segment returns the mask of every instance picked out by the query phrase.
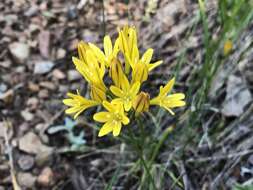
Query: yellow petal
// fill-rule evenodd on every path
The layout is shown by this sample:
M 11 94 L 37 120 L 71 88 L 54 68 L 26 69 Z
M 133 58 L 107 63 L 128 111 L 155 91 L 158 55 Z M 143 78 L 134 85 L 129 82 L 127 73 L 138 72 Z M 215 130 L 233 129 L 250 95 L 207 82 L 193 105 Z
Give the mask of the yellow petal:
M 74 119 L 75 119 L 86 109 L 84 108 L 79 111 L 74 115 Z
M 121 98 L 114 98 L 111 103 L 114 104 L 123 104 L 123 99 Z
M 105 108 L 106 109 L 110 112 L 114 112 L 115 110 L 115 106 L 111 103 L 110 103 L 107 101 L 103 101 L 103 103 L 102 103 Z
M 94 114 L 93 119 L 96 121 L 104 123 L 105 122 L 109 121 L 111 118 L 111 114 L 108 112 L 101 112 Z
M 65 99 L 64 98 L 63 103 L 68 106 L 71 106 L 75 105 L 76 102 L 72 99 Z
M 115 122 L 114 126 L 113 127 L 113 136 L 118 136 L 120 134 L 121 128 L 122 126 L 120 122 Z
M 104 38 L 104 51 L 107 58 L 112 52 L 112 44 L 110 36 L 106 35 Z
M 135 44 L 132 51 L 131 60 L 131 67 L 134 68 L 134 66 L 139 60 L 139 51 L 137 45 L 138 44 Z
M 186 102 L 185 104 L 185 101 L 179 100 L 171 100 L 173 101 L 169 101 L 165 103 L 165 106 L 171 108 L 180 107 L 185 106 Z
M 180 100 L 185 98 L 185 94 L 181 93 L 176 93 L 174 94 L 169 95 L 168 94 L 167 99 L 172 100 Z
M 146 51 L 142 57 L 142 59 L 141 59 L 144 64 L 148 65 L 150 62 L 152 58 L 153 52 L 154 50 L 150 48 L 147 50 Z
M 123 91 L 126 92 L 130 90 L 130 85 L 128 80 L 126 76 L 124 74 L 121 79 L 122 79 L 121 82 L 121 86 Z
M 124 115 L 123 116 L 122 123 L 125 125 L 127 125 L 130 121 L 128 117 Z
M 124 107 L 126 111 L 129 111 L 131 109 L 132 105 L 132 101 L 130 100 L 126 100 L 128 101 L 124 101 Z
M 105 65 L 104 61 L 105 63 L 105 56 L 103 52 L 95 45 L 91 43 L 89 43 L 89 47 L 93 50 L 93 52 L 96 56 L 100 63 L 104 63 Z
M 154 63 L 148 65 L 148 70 L 151 71 L 156 67 L 160 65 L 160 63 L 161 65 L 163 61 L 158 61 Z
M 160 99 L 159 97 L 156 97 L 150 100 L 150 105 L 159 105 Z
M 117 87 L 115 86 L 111 86 L 110 89 L 113 94 L 118 97 L 123 97 L 124 95 L 123 91 Z
M 135 82 L 132 86 L 130 90 L 130 94 L 135 95 L 139 92 L 140 86 L 140 82 Z
M 173 115 L 175 115 L 175 113 L 168 107 L 165 106 L 163 107 Z
M 175 81 L 175 77 L 174 77 L 162 88 L 160 88 L 161 92 L 160 93 L 161 96 L 169 94 L 167 93 L 170 92 L 172 89 L 174 85 Z
M 113 57 L 116 57 L 119 51 L 119 38 L 117 38 L 114 45 L 113 50 Z
M 100 130 L 98 136 L 101 137 L 109 133 L 113 130 L 113 126 L 112 122 L 108 122 L 104 124 Z
M 141 83 L 147 80 L 148 76 L 148 69 L 146 65 L 141 62 L 140 62 L 136 64 L 133 70 L 132 75 L 132 83 L 135 82 L 139 81 Z
M 80 109 L 80 107 L 76 106 L 69 108 L 65 110 L 65 113 L 68 114 L 72 114 L 78 112 Z
M 100 88 L 96 87 L 95 85 L 91 85 L 91 89 L 90 94 L 91 98 L 96 101 L 102 103 L 105 99 L 106 101 L 106 95 L 105 91 L 104 91 Z
M 86 60 L 85 56 L 86 58 L 85 54 L 86 56 L 86 52 L 89 47 L 87 43 L 83 41 L 82 41 L 78 43 L 78 55 L 80 59 L 80 60 L 84 61 Z

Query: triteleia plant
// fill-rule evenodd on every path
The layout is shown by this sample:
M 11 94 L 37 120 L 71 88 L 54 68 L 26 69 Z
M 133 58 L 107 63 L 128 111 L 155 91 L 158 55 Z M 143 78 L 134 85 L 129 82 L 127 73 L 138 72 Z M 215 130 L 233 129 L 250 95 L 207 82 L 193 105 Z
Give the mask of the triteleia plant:
M 154 49 L 148 48 L 141 57 L 139 50 L 138 51 L 137 34 L 136 29 L 133 27 L 126 26 L 122 29 L 119 29 L 118 33 L 118 37 L 113 45 L 110 36 L 106 35 L 103 42 L 103 50 L 100 49 L 94 44 L 81 41 L 78 45 L 78 57 L 73 57 L 72 59 L 75 66 L 79 72 L 89 84 L 90 90 L 90 98 L 83 97 L 77 89 L 76 94 L 72 93 L 67 93 L 68 98 L 63 100 L 63 103 L 69 107 L 65 112 L 74 116 L 75 119 L 87 109 L 97 106 L 102 106 L 104 110 L 93 115 L 93 119 L 98 122 L 103 123 L 99 131 L 98 136 L 101 137 L 110 133 L 114 136 L 118 136 L 124 126 L 129 124 L 131 120 L 133 120 L 144 112 L 148 112 L 151 106 L 159 106 L 166 109 L 170 114 L 174 115 L 173 108 L 180 107 L 185 105 L 185 95 L 181 93 L 170 94 L 175 82 L 175 78 L 170 79 L 165 86 L 160 86 L 159 92 L 156 97 L 152 97 L 146 92 L 141 91 L 142 85 L 148 78 L 150 72 L 161 64 L 162 64 L 162 61 L 151 62 Z

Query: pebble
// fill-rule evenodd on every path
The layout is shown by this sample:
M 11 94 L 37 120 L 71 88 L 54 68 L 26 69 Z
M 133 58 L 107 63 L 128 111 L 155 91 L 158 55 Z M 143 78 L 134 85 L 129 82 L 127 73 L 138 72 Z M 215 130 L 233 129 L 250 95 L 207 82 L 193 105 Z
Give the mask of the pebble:
M 56 86 L 53 82 L 45 81 L 43 81 L 39 83 L 40 86 L 50 90 L 56 90 L 57 87 Z
M 21 110 L 21 115 L 25 120 L 26 121 L 30 121 L 34 119 L 34 114 L 33 114 L 27 110 L 23 110 L 22 112 Z
M 53 180 L 54 176 L 52 169 L 49 167 L 47 167 L 43 169 L 41 173 L 38 177 L 37 179 L 37 183 L 42 186 L 47 187 L 53 184 Z
M 33 157 L 29 155 L 21 155 L 18 160 L 18 164 L 20 168 L 24 171 L 27 171 L 33 168 L 35 161 Z
M 39 85 L 36 84 L 32 82 L 29 82 L 28 85 L 29 90 L 33 92 L 38 92 L 40 90 Z
M 67 72 L 67 76 L 69 81 L 73 81 L 78 80 L 82 78 L 81 74 L 77 71 L 75 70 L 70 70 Z
M 13 101 L 14 91 L 11 89 L 7 90 L 6 92 L 2 93 L 0 93 L 0 100 L 2 100 L 7 104 L 12 102 Z
M 6 129 L 5 124 L 4 122 L 0 122 L 0 137 L 5 138 L 5 133 Z
M 27 101 L 26 105 L 28 106 L 30 110 L 36 110 L 38 107 L 39 103 L 39 99 L 35 97 L 30 97 Z
M 19 184 L 20 185 L 27 188 L 34 188 L 36 180 L 36 177 L 34 176 L 30 173 L 26 173 L 20 172 L 22 173 L 18 173 L 17 177 Z
M 25 11 L 24 15 L 27 17 L 35 16 L 38 12 L 38 7 L 33 5 L 34 6 L 32 6 L 26 11 Z
M 0 95 L 6 91 L 7 89 L 7 85 L 3 84 L 5 83 L 0 83 Z
M 36 155 L 35 160 L 36 165 L 39 167 L 41 167 L 47 164 L 48 164 L 48 162 L 52 159 L 52 155 L 51 152 L 43 152 L 41 153 Z
M 9 68 L 11 65 L 12 64 L 10 60 L 6 60 L 1 62 L 0 61 L 0 66 L 1 66 L 5 68 Z
M 53 149 L 52 148 L 47 146 L 43 144 L 42 143 L 38 136 L 32 132 L 28 132 L 28 133 L 24 135 L 24 136 L 19 139 L 19 149 L 25 152 L 33 154 L 40 154 L 42 152 L 52 153 Z
M 43 89 L 41 90 L 40 90 L 38 95 L 39 97 L 40 98 L 45 99 L 49 97 L 49 91 L 47 89 Z
M 59 91 L 64 94 L 68 92 L 68 87 L 65 85 L 59 85 Z
M 40 53 L 44 58 L 48 58 L 50 53 L 50 33 L 51 32 L 42 30 L 39 34 L 38 39 L 39 43 L 39 47 Z
M 25 71 L 25 66 L 19 66 L 17 67 L 16 67 L 15 71 L 18 73 L 24 73 Z
M 58 69 L 54 69 L 52 73 L 54 78 L 59 79 L 65 79 L 66 77 L 66 76 L 62 71 Z
M 12 43 L 9 46 L 10 53 L 11 53 L 16 62 L 20 63 L 24 63 L 28 58 L 30 54 L 30 49 L 28 45 L 24 43 L 16 42 Z
M 54 65 L 55 64 L 51 61 L 40 61 L 36 63 L 35 62 L 34 73 L 35 74 L 45 74 L 49 72 L 50 72 Z
M 57 48 L 56 57 L 57 59 L 61 59 L 65 57 L 66 55 L 66 50 L 62 48 L 58 49 Z

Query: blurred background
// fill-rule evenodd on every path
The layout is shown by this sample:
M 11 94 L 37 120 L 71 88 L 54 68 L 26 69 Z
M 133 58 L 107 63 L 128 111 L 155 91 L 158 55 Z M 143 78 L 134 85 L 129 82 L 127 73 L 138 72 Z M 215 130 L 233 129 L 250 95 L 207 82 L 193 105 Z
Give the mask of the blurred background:
M 126 25 L 135 26 L 138 32 L 138 42 L 141 54 L 148 48 L 154 48 L 154 60 L 164 60 L 163 64 L 152 72 L 144 86 L 152 94 L 157 94 L 159 86 L 164 84 L 175 75 L 176 79 L 175 92 L 185 92 L 187 105 L 184 109 L 176 109 L 176 116 L 172 117 L 165 111 L 156 109 L 145 115 L 147 131 L 154 130 L 153 136 L 154 142 L 161 137 L 164 129 L 171 128 L 171 133 L 158 150 L 151 170 L 157 185 L 161 190 L 194 189 L 253 189 L 253 107 L 252 103 L 253 83 L 253 0 L 215 0 L 211 1 L 181 0 L 65 0 L 1 0 L 0 5 L 0 172 L 0 190 L 15 189 L 61 189 L 92 190 L 109 189 L 125 190 L 134 189 L 153 189 L 145 182 L 141 182 L 142 170 L 134 167 L 136 159 L 135 154 L 117 139 L 111 137 L 97 138 L 97 132 L 93 129 L 95 122 L 89 116 L 97 110 L 87 110 L 76 122 L 65 115 L 62 101 L 68 91 L 79 89 L 83 95 L 88 95 L 87 84 L 74 67 L 70 57 L 77 55 L 77 43 L 81 40 L 94 43 L 102 47 L 103 36 L 108 33 L 114 41 L 117 36 L 117 28 Z M 152 148 L 152 144 L 147 144 L 147 151 Z

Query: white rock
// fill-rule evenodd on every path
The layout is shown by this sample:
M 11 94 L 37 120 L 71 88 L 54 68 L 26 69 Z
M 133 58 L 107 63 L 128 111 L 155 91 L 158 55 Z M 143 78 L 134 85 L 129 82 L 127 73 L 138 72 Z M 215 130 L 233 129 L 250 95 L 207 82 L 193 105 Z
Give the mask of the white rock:
M 77 71 L 75 70 L 70 70 L 67 72 L 67 76 L 69 81 L 73 81 L 78 80 L 82 78 L 81 74 Z
M 30 173 L 18 173 L 17 178 L 20 185 L 27 188 L 34 188 L 36 180 L 36 177 L 34 176 Z
M 30 49 L 28 45 L 24 43 L 16 42 L 15 42 L 11 44 L 10 43 L 9 48 L 10 52 L 14 58 L 18 63 L 24 63 L 28 58 L 30 54 Z
M 24 111 L 21 111 L 21 115 L 26 121 L 30 121 L 33 120 L 34 116 L 35 115 L 30 112 L 26 110 L 22 110 Z
M 49 72 L 50 72 L 54 65 L 55 64 L 51 61 L 38 61 L 40 62 L 36 62 L 35 65 L 34 70 L 34 74 L 45 74 Z
M 252 98 L 250 92 L 247 88 L 247 87 L 243 82 L 242 78 L 238 77 L 234 75 L 230 75 L 228 79 L 226 91 L 227 94 L 225 100 L 223 104 L 222 113 L 226 116 L 240 116 L 244 111 L 245 106 L 249 104 L 252 100 Z
M 40 154 L 42 152 L 50 152 L 50 154 L 53 150 L 53 148 L 47 146 L 42 144 L 42 143 L 38 136 L 32 132 L 28 132 L 28 133 L 23 136 L 23 137 L 19 139 L 19 149 L 25 152 L 35 154 Z

